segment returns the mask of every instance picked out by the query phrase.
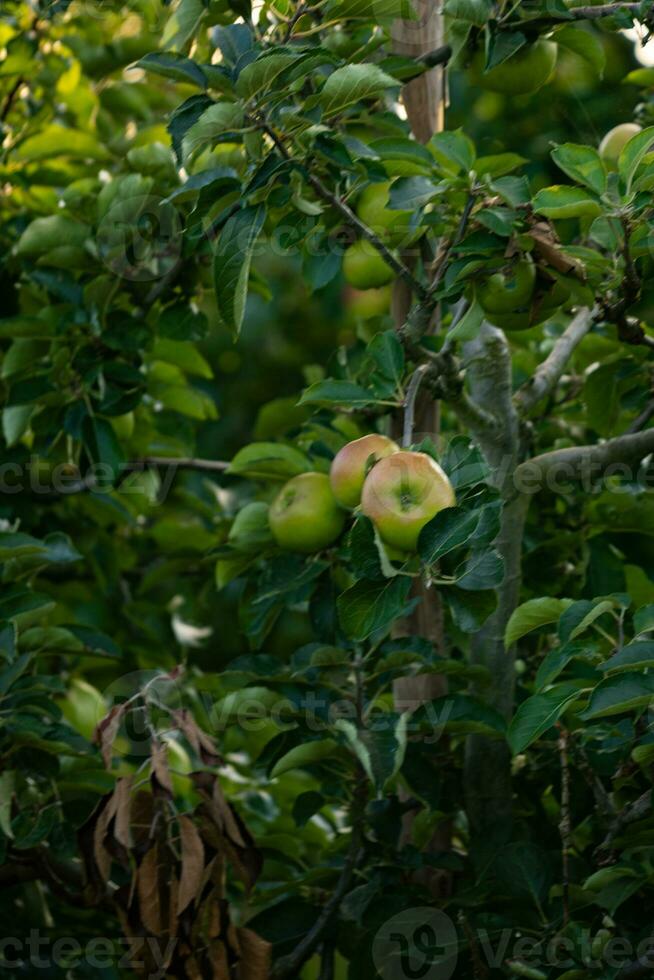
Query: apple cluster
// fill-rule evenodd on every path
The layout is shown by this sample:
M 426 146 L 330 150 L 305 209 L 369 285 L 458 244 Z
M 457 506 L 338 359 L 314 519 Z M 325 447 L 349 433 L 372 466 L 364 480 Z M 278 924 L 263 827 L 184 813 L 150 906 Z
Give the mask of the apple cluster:
M 454 490 L 446 474 L 431 456 L 422 452 L 403 450 L 389 437 L 373 433 L 350 442 L 335 455 L 329 474 L 309 472 L 293 477 L 282 488 L 270 507 L 269 522 L 273 536 L 278 545 L 284 549 L 310 554 L 331 545 L 343 531 L 348 512 L 359 511 L 371 519 L 391 558 L 399 558 L 416 551 L 420 531 L 440 511 L 456 504 Z

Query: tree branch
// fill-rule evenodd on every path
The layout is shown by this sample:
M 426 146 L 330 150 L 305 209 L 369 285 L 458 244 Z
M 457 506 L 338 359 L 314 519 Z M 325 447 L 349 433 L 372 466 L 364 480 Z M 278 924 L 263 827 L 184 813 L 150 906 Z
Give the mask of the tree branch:
M 515 487 L 525 493 L 534 493 L 542 489 L 547 479 L 557 474 L 565 479 L 594 479 L 606 473 L 607 469 L 613 465 L 631 464 L 639 461 L 654 451 L 654 427 L 642 432 L 626 434 L 599 444 L 565 448 L 549 452 L 535 457 L 520 464 L 515 471 Z
M 536 404 L 553 390 L 562 375 L 569 360 L 576 348 L 592 327 L 594 312 L 588 308 L 579 311 L 555 344 L 552 350 L 533 375 L 517 393 L 514 400 L 516 407 L 526 415 Z
M 130 471 L 140 471 L 149 467 L 170 467 L 210 472 L 225 472 L 231 464 L 226 461 L 186 457 L 171 457 L 145 456 L 132 460 L 126 464 L 126 469 Z
M 518 19 L 508 19 L 499 23 L 496 29 L 503 30 L 513 30 L 521 28 L 538 28 L 564 25 L 572 21 L 594 20 L 606 18 L 622 13 L 632 14 L 635 18 L 642 10 L 642 3 L 634 2 L 618 2 L 591 6 L 585 6 L 569 9 L 568 17 L 542 17 Z
M 415 409 L 416 401 L 421 382 L 431 367 L 427 362 L 418 366 L 415 370 L 410 380 L 404 404 L 403 436 L 402 443 L 404 449 L 411 445 L 414 426 Z
M 274 967 L 272 973 L 273 980 L 284 980 L 297 977 L 302 966 L 318 947 L 335 914 L 349 890 L 356 868 L 360 861 L 362 854 L 360 828 L 353 828 L 351 842 L 346 861 L 336 886 L 329 900 L 325 905 L 313 926 L 291 953 L 281 959 Z
M 327 188 L 318 177 L 300 163 L 294 159 L 282 140 L 267 121 L 260 119 L 259 126 L 269 137 L 278 151 L 286 160 L 295 162 L 301 167 L 306 180 L 313 188 L 319 196 L 341 214 L 348 224 L 352 227 L 379 252 L 382 257 L 398 276 L 408 283 L 414 293 L 421 299 L 426 299 L 428 294 L 424 286 L 412 274 L 409 269 L 405 266 L 376 234 L 373 230 L 358 217 L 348 204 Z

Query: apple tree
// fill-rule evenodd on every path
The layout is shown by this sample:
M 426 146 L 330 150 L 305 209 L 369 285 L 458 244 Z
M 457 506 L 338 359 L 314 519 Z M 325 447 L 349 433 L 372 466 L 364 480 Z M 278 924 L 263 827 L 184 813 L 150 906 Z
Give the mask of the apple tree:
M 649 977 L 652 881 L 652 729 L 654 594 L 652 463 L 654 69 L 637 66 L 624 30 L 654 31 L 651 2 L 579 5 L 561 0 L 445 0 L 442 10 L 426 0 L 192 0 L 110 3 L 6 0 L 0 18 L 2 393 L 0 664 L 0 875 L 15 934 L 0 963 L 0 976 L 32 975 L 31 928 L 44 940 L 49 976 L 307 978 L 396 976 L 404 934 L 395 917 L 427 908 L 446 915 L 448 942 L 421 950 L 420 970 L 475 977 Z M 540 138 L 557 103 L 569 114 Z M 111 943 L 100 964 L 90 945 L 101 936 Z M 63 953 L 52 944 L 69 935 L 78 943 Z

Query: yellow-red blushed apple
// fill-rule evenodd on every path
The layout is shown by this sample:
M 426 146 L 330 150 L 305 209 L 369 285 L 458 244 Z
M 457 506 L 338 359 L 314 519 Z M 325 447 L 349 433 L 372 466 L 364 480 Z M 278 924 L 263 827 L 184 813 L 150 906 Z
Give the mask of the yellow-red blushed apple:
M 352 509 L 359 505 L 364 481 L 370 469 L 381 459 L 399 451 L 399 446 L 391 439 L 383 435 L 372 433 L 350 442 L 340 449 L 334 458 L 330 471 L 330 482 L 332 491 L 336 499 L 341 506 Z
M 343 530 L 346 514 L 338 504 L 332 492 L 328 475 L 316 472 L 307 472 L 294 477 L 283 486 L 270 507 L 269 522 L 273 536 L 280 548 L 307 554 L 319 551 L 333 543 Z
M 373 521 L 384 543 L 403 552 L 416 551 L 420 531 L 441 510 L 454 506 L 456 502 L 454 490 L 447 476 L 438 463 L 428 454 L 411 451 L 400 451 L 383 459 L 372 468 L 364 483 L 361 501 L 362 512 Z

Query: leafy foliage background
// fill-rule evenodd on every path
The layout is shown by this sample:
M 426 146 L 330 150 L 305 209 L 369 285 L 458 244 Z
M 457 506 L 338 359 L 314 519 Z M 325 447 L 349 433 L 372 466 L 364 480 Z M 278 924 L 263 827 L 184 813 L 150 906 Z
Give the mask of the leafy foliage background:
M 634 118 L 650 126 L 652 77 L 620 31 L 633 17 L 569 26 L 562 3 L 521 4 L 514 15 L 559 18 L 568 32 L 553 82 L 530 97 L 510 98 L 480 89 L 465 55 L 497 11 L 484 2 L 446 4 L 460 51 L 450 72 L 449 130 L 426 149 L 409 142 L 408 125 L 393 112 L 399 84 L 414 70 L 407 59 L 390 59 L 384 40 L 402 5 L 328 1 L 313 45 L 311 12 L 291 24 L 293 5 L 266 4 L 254 34 L 246 7 L 232 2 L 7 3 L 0 14 L 2 431 L 0 669 L 0 905 L 7 935 L 60 937 L 178 936 L 173 976 L 267 976 L 270 956 L 279 969 L 339 896 L 299 976 L 374 976 L 373 939 L 395 913 L 412 906 L 442 906 L 456 925 L 460 976 L 587 976 L 638 976 L 637 946 L 652 933 L 651 698 L 654 514 L 647 459 L 639 479 L 611 480 L 599 494 L 577 483 L 534 499 L 525 525 L 522 602 L 509 621 L 507 647 L 518 643 L 515 703 L 508 714 L 493 696 L 494 673 L 475 658 L 472 641 L 493 611 L 504 568 L 493 546 L 500 514 L 498 483 L 444 395 L 442 454 L 457 490 L 458 508 L 421 539 L 421 562 L 443 580 L 445 648 L 392 626 L 412 612 L 412 577 L 383 562 L 370 523 L 358 517 L 333 552 L 306 560 L 274 549 L 261 510 L 287 477 L 311 468 L 324 471 L 341 445 L 401 409 L 416 357 L 394 334 L 390 314 L 362 317 L 341 273 L 342 216 L 311 184 L 311 174 L 339 195 L 381 176 L 396 178 L 394 202 L 418 212 L 433 237 L 453 234 L 475 181 L 484 182 L 486 217 L 461 241 L 440 286 L 446 332 L 464 287 L 467 255 L 488 268 L 512 236 L 527 236 L 523 206 L 552 221 L 564 254 L 586 267 L 578 305 L 608 296 L 604 315 L 578 345 L 563 383 L 527 413 L 526 438 L 533 455 L 621 435 L 643 416 L 651 400 L 650 348 L 624 332 L 624 251 L 614 226 L 615 186 L 578 161 L 611 125 Z M 472 736 L 500 746 L 512 757 L 513 821 L 476 836 L 466 815 L 465 753 Z M 651 163 L 648 139 L 631 169 L 636 191 L 619 202 L 628 209 L 639 285 L 626 310 L 651 338 Z M 562 314 L 511 338 L 513 388 L 520 391 L 571 319 Z M 404 717 L 393 703 L 393 681 L 425 672 L 448 677 L 449 693 Z M 479 967 L 478 936 L 505 936 L 534 938 L 534 956 L 501 954 L 495 966 Z M 620 937 L 630 943 L 632 974 L 602 959 L 602 944 Z M 82 978 L 100 972 L 87 963 L 63 961 L 41 970 L 44 976 Z M 112 705 L 132 702 L 93 742 L 93 729 Z M 33 976 L 34 963 L 6 961 L 1 976 Z M 160 810 L 170 836 L 139 835 Z M 564 967 L 543 951 L 561 936 L 567 943 Z M 263 123 L 300 157 L 298 165 L 276 149 Z M 187 898 L 166 920 L 172 880 Z M 472 342 L 479 323 L 467 317 L 457 343 Z M 445 826 L 451 842 L 434 850 L 428 843 Z M 131 976 L 114 958 L 103 977 Z

